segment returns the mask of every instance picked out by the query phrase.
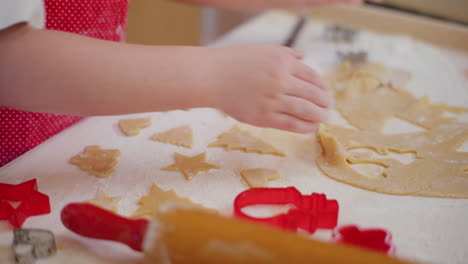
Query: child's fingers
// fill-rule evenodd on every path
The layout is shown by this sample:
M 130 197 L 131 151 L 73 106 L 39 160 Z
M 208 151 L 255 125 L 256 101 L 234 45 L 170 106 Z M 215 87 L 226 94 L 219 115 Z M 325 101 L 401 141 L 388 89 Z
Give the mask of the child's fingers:
M 308 2 L 310 6 L 317 6 L 328 5 L 338 3 L 345 3 L 350 4 L 361 3 L 365 0 L 309 0 L 309 2 Z
M 279 107 L 278 112 L 285 113 L 300 119 L 311 122 L 322 122 L 327 120 L 328 114 L 327 109 L 323 108 L 304 99 L 297 97 L 284 95 L 280 97 L 281 106 L 280 104 Z
M 317 131 L 318 129 L 318 125 L 312 122 L 308 122 L 295 117 L 288 114 L 282 113 L 278 113 L 274 116 L 272 125 L 270 126 L 277 129 L 289 131 L 299 133 L 312 133 Z
M 289 54 L 293 56 L 295 58 L 301 60 L 299 59 L 303 59 L 304 55 L 304 53 L 300 51 L 298 51 L 288 47 L 280 47 Z
M 306 82 L 300 79 L 294 78 L 286 93 L 287 95 L 292 96 L 298 97 L 304 99 L 321 107 L 326 108 L 330 107 L 333 102 L 332 96 L 322 89 L 312 84 Z
M 298 63 L 293 65 L 292 72 L 292 73 L 295 77 L 300 79 L 306 82 L 313 84 L 318 87 L 325 90 L 328 89 L 328 85 L 323 81 L 317 73 L 308 66 L 302 62 L 298 62 Z

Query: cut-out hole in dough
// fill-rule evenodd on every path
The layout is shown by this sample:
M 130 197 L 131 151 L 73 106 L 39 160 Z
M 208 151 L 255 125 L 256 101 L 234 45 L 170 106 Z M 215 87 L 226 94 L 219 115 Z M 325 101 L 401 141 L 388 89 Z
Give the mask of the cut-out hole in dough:
M 468 152 L 468 140 L 467 140 L 456 150 L 459 152 Z
M 274 216 L 281 214 L 286 213 L 291 209 L 296 208 L 294 205 L 290 204 L 287 204 L 283 205 L 253 205 L 242 208 L 242 212 L 252 217 L 261 218 L 266 218 Z
M 364 163 L 360 163 L 358 164 L 349 164 L 351 168 L 357 172 L 358 173 L 366 177 L 373 179 L 379 179 L 384 178 L 386 177 L 385 172 L 385 168 L 382 166 L 376 164 Z
M 460 122 L 468 122 L 468 113 L 456 113 L 448 111 L 445 111 L 442 117 L 449 118 L 453 118 Z
M 415 125 L 399 118 L 395 117 L 393 117 L 393 118 L 387 121 L 381 131 L 384 134 L 397 134 L 408 133 L 419 132 L 423 132 L 427 131 L 425 128 Z
M 417 157 L 416 158 L 416 153 L 412 152 L 403 153 L 399 153 L 392 150 L 389 150 L 389 157 L 393 158 L 406 165 L 412 163 Z
M 378 154 L 375 150 L 370 147 L 361 147 L 357 148 L 352 148 L 348 149 L 348 153 L 349 153 L 356 157 L 359 156 L 366 155 L 370 155 L 371 158 L 378 157 L 383 157 L 382 155 Z
M 376 159 L 389 158 L 393 158 L 406 165 L 412 163 L 417 157 L 415 152 L 400 153 L 396 151 L 390 149 L 389 151 L 389 155 L 382 155 L 376 152 L 371 148 L 356 148 L 348 150 L 348 153 L 352 155 L 355 158 L 367 157 L 372 160 Z

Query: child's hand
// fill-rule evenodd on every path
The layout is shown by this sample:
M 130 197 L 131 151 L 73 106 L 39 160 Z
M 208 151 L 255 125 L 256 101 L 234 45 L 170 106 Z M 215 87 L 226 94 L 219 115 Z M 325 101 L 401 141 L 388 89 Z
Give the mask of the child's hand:
M 269 0 L 265 1 L 260 1 L 265 3 L 267 6 L 265 7 L 271 8 L 272 2 L 276 2 L 276 8 L 301 8 L 314 7 L 327 5 L 334 4 L 344 3 L 349 4 L 360 4 L 364 2 L 364 0 L 276 0 L 274 1 Z
M 233 1 L 225 0 L 179 0 L 181 1 L 198 4 L 211 6 L 223 8 L 238 9 L 250 9 L 255 10 L 271 8 L 281 8 L 300 9 L 304 8 L 322 6 L 332 4 L 342 3 L 353 4 L 359 4 L 364 2 L 364 0 L 254 0 L 256 1 L 248 0 L 237 0 Z M 372 0 L 372 2 L 381 2 L 381 0 Z
M 326 85 L 314 71 L 300 61 L 302 54 L 289 48 L 277 46 L 232 46 L 224 47 L 208 48 L 208 54 L 202 65 L 207 65 L 210 76 L 208 83 L 211 105 L 222 110 L 239 121 L 262 127 L 269 127 L 301 133 L 312 132 L 317 129 L 317 123 L 327 120 L 327 108 L 332 104 L 332 97 L 328 94 Z

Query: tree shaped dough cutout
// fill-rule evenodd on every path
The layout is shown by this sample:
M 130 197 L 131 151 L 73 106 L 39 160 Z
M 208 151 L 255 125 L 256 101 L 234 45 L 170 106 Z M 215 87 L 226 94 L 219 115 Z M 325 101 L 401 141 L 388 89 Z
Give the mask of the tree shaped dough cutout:
M 179 126 L 181 127 L 174 128 L 164 132 L 154 134 L 151 138 L 152 140 L 160 142 L 167 143 L 191 149 L 193 144 L 193 136 L 192 129 L 188 126 Z
M 90 203 L 100 207 L 111 211 L 117 213 L 118 211 L 118 205 L 122 198 L 122 197 L 118 196 L 114 196 L 114 197 L 108 195 L 108 194 L 101 190 L 99 190 L 95 197 L 91 200 L 85 202 Z
M 151 119 L 149 118 L 139 118 L 137 119 L 130 119 L 120 120 L 119 122 L 119 126 L 121 130 L 125 135 L 130 136 L 135 136 L 139 134 L 141 129 L 149 127 L 151 124 Z
M 114 170 L 114 168 L 118 162 L 118 159 L 120 155 L 120 150 L 116 149 L 103 149 L 99 146 L 95 145 L 85 147 L 83 152 L 74 156 L 70 159 L 70 163 L 78 166 L 82 170 L 87 171 L 91 175 L 102 178 L 106 178 L 110 176 Z
M 227 151 L 240 150 L 246 152 L 253 152 L 261 154 L 270 154 L 280 156 L 285 156 L 285 154 L 269 144 L 260 139 L 253 136 L 246 131 L 241 130 L 238 126 L 234 126 L 234 127 L 218 136 L 217 140 L 214 142 L 209 144 L 208 147 L 224 147 Z
M 163 171 L 179 171 L 185 176 L 186 180 L 190 180 L 200 172 L 207 171 L 211 169 L 220 169 L 220 167 L 216 165 L 212 164 L 206 162 L 206 153 L 202 153 L 198 155 L 192 157 L 183 155 L 178 153 L 174 153 L 174 157 L 175 161 L 174 164 L 168 166 L 160 169 Z
M 268 187 L 268 182 L 274 180 L 278 179 L 280 177 L 279 173 L 275 170 L 271 169 L 257 168 L 253 169 L 249 169 L 243 170 L 240 173 L 242 177 L 250 188 L 264 187 Z
M 132 217 L 141 217 L 146 216 L 150 217 L 156 214 L 165 206 L 178 206 L 180 207 L 197 209 L 207 211 L 216 212 L 215 210 L 207 208 L 199 204 L 192 202 L 190 199 L 178 196 L 172 189 L 165 191 L 155 184 L 153 184 L 150 191 L 148 195 L 141 197 L 138 202 L 139 206 L 137 210 L 133 213 Z
M 455 119 L 445 117 L 445 112 L 460 113 L 468 111 L 468 109 L 437 104 L 431 104 L 427 98 L 416 99 L 411 93 L 380 82 L 377 76 L 366 72 L 354 71 L 353 73 L 336 81 L 335 85 L 342 88 L 336 90 L 337 104 L 337 109 L 347 121 L 360 130 L 355 130 L 333 125 L 321 125 L 319 136 L 323 149 L 323 153 L 316 163 L 325 174 L 334 179 L 368 190 L 391 194 L 462 198 L 468 198 L 468 153 L 457 151 L 468 138 L 468 123 L 459 122 Z M 383 134 L 381 130 L 386 120 L 396 117 L 427 129 L 421 132 L 390 134 Z M 357 164 L 371 164 L 378 165 L 383 167 L 382 177 L 366 177 L 351 168 Z M 401 153 L 414 153 L 415 158 L 412 162 L 404 163 L 395 158 L 391 157 L 390 152 Z M 367 149 L 377 152 L 378 156 L 372 155 L 368 152 L 357 154 L 351 151 L 355 149 Z

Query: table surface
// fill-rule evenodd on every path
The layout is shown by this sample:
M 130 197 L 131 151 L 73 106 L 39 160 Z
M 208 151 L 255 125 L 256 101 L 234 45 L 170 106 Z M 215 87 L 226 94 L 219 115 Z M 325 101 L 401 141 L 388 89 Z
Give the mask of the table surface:
M 103 190 L 109 194 L 123 196 L 120 206 L 120 214 L 129 215 L 135 210 L 138 199 L 147 193 L 152 183 L 156 183 L 164 189 L 172 188 L 179 194 L 228 215 L 232 213 L 232 201 L 236 195 L 247 188 L 238 175 L 241 168 L 256 167 L 265 167 L 277 169 L 283 177 L 269 184 L 273 187 L 296 186 L 302 193 L 321 192 L 339 201 L 340 205 L 339 225 L 357 224 L 363 227 L 380 227 L 390 230 L 399 256 L 429 263 L 464 263 L 468 258 L 468 199 L 448 199 L 378 194 L 337 182 L 323 175 L 313 160 L 318 150 L 310 135 L 285 136 L 281 133 L 272 131 L 265 139 L 275 146 L 286 149 L 288 156 L 284 158 L 267 155 L 249 154 L 236 151 L 228 152 L 218 148 L 205 148 L 221 133 L 235 124 L 234 120 L 223 116 L 213 109 L 195 109 L 187 111 L 173 111 L 165 113 L 147 113 L 127 116 L 89 117 L 47 141 L 6 166 L 0 169 L 0 182 L 17 183 L 37 177 L 40 190 L 51 197 L 52 214 L 29 218 L 23 227 L 39 227 L 53 230 L 62 249 L 53 257 L 37 263 L 97 263 L 141 263 L 142 255 L 116 243 L 82 238 L 66 230 L 60 223 L 59 212 L 66 203 L 92 199 L 98 190 Z M 462 106 L 468 105 L 468 85 L 462 74 L 468 67 L 468 56 L 438 49 L 429 45 L 413 41 L 402 36 L 380 36 L 366 32 L 361 33 L 356 43 L 350 45 L 326 43 L 319 37 L 324 25 L 319 22 L 311 21 L 295 47 L 306 52 L 305 62 L 322 74 L 336 65 L 335 49 L 367 49 L 372 60 L 382 62 L 390 66 L 402 68 L 413 73 L 413 79 L 408 86 L 409 90 L 418 96 L 428 95 L 432 100 Z M 228 34 L 212 45 L 243 44 L 247 43 L 264 44 L 277 44 L 282 43 L 295 18 L 285 13 L 271 12 L 258 17 Z M 108 148 L 118 148 L 123 153 L 113 175 L 105 180 L 90 176 L 67 162 L 70 157 L 82 151 L 85 146 L 95 144 Z M 177 172 L 162 172 L 160 168 L 172 163 L 174 152 L 192 155 L 207 151 L 208 161 L 220 165 L 223 169 L 200 173 L 189 183 Z M 148 139 L 152 134 L 183 124 L 189 124 L 194 131 L 195 145 L 191 150 L 152 141 Z M 117 127 L 118 120 L 129 117 L 151 117 L 152 125 L 135 137 L 125 137 Z M 9 263 L 11 235 L 11 227 L 4 222 L 0 222 L 0 263 Z M 330 231 L 320 231 L 313 237 L 326 240 L 330 239 Z M 299 146 L 309 142 L 304 148 L 310 148 L 310 155 L 303 148 L 300 156 L 291 145 Z M 283 137 L 289 141 L 275 140 Z

